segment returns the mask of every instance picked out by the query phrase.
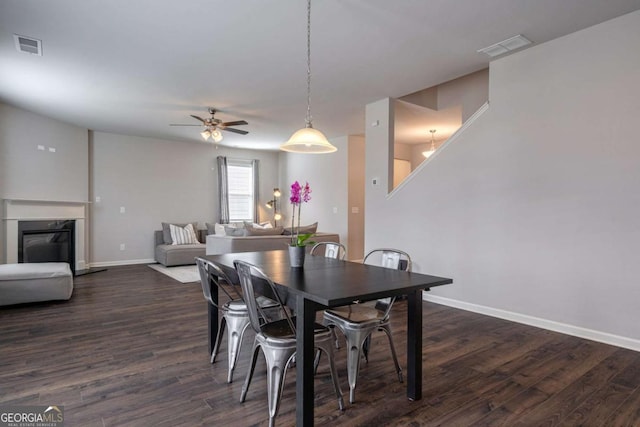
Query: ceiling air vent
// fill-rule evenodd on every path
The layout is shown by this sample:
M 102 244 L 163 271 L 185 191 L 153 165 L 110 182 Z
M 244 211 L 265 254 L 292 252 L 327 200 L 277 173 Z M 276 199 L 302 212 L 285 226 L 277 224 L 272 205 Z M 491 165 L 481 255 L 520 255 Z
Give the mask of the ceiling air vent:
M 16 48 L 19 52 L 42 56 L 42 41 L 37 39 L 27 37 L 14 34 L 13 36 Z
M 531 44 L 531 41 L 521 35 L 518 35 L 505 40 L 500 42 L 479 50 L 477 52 L 486 54 L 491 57 L 494 57 L 520 48 Z

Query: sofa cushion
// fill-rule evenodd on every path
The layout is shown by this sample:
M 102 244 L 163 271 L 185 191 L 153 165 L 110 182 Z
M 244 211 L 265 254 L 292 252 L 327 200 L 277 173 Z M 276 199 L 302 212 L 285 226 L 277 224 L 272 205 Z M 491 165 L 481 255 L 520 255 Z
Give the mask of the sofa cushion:
M 224 226 L 225 234 L 226 236 L 239 237 L 245 236 L 245 230 L 244 228 L 229 226 L 230 225 L 226 225 Z
M 54 300 L 70 300 L 73 290 L 73 281 L 71 269 L 68 263 L 20 263 L 18 264 L 6 264 L 0 265 L 0 305 L 5 305 Z
M 162 227 L 164 244 L 168 244 L 169 245 L 173 243 L 171 236 L 169 225 L 172 224 L 179 227 L 185 227 L 185 226 L 190 223 L 168 223 L 162 222 Z M 197 222 L 191 222 L 192 226 L 195 231 L 197 228 Z
M 284 228 L 283 234 L 286 235 L 291 235 L 296 233 L 297 232 L 300 234 L 316 233 L 318 225 L 318 222 L 312 223 L 314 224 L 304 226 L 296 227 L 293 228 L 293 233 L 291 227 L 288 227 Z
M 266 236 L 281 235 L 283 232 L 283 227 L 267 228 L 245 227 L 246 236 Z

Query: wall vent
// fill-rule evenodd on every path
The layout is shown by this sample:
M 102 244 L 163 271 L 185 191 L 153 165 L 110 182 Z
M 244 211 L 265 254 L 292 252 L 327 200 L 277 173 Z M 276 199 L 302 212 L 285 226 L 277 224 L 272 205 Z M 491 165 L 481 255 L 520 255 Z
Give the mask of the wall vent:
M 34 55 L 42 56 L 42 41 L 40 40 L 15 34 L 13 35 L 16 48 L 19 52 L 26 53 Z
M 531 41 L 521 35 L 518 35 L 505 40 L 500 42 L 476 51 L 479 53 L 484 53 L 491 57 L 494 57 L 520 48 L 531 44 Z

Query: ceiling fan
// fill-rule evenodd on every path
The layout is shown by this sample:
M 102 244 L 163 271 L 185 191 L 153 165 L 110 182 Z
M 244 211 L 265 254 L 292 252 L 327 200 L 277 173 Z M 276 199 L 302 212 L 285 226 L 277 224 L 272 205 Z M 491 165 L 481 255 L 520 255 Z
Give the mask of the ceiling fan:
M 221 130 L 245 135 L 249 133 L 248 131 L 232 128 L 229 126 L 249 125 L 245 120 L 232 121 L 228 122 L 223 122 L 215 117 L 216 110 L 213 108 L 209 108 L 208 111 L 211 116 L 212 117 L 204 119 L 195 115 L 190 116 L 201 122 L 200 124 L 170 124 L 170 126 L 203 126 L 206 128 L 200 133 L 205 141 L 210 138 L 216 142 L 220 142 L 223 138 Z

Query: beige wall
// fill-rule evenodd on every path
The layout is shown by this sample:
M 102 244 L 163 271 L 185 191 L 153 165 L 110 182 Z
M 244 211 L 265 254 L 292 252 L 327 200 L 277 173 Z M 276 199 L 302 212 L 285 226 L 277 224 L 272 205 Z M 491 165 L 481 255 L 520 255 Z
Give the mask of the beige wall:
M 433 290 L 427 295 L 460 307 L 640 349 L 640 295 L 638 258 L 640 237 L 640 169 L 637 162 L 640 157 L 636 122 L 640 114 L 640 98 L 638 41 L 640 37 L 640 11 L 616 19 L 491 62 L 490 108 L 458 138 L 389 198 L 384 184 L 376 189 L 367 183 L 366 247 L 397 246 L 413 254 L 415 270 L 453 278 L 455 284 Z M 388 99 L 368 105 L 366 122 L 382 121 L 378 128 L 366 128 L 367 181 L 387 176 L 389 135 L 386 131 L 393 115 Z
M 348 233 L 347 247 L 348 249 L 347 257 L 351 260 L 361 260 L 364 256 L 364 231 L 365 223 L 364 219 L 366 214 L 365 209 L 365 140 L 363 136 L 349 136 L 348 155 Z

